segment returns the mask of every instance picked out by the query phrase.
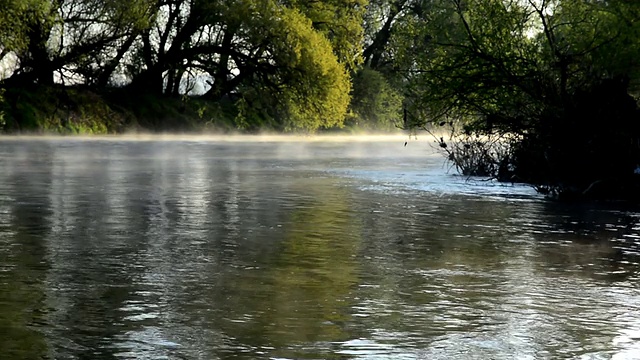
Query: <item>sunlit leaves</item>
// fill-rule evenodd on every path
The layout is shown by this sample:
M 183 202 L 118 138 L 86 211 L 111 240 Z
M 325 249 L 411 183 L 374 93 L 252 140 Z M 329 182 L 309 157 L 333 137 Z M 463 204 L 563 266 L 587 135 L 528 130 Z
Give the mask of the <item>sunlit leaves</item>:
M 312 131 L 322 127 L 341 126 L 349 103 L 350 82 L 344 66 L 333 52 L 331 43 L 327 38 L 312 27 L 312 22 L 300 12 L 294 9 L 280 8 L 277 12 L 269 33 L 272 39 L 268 48 L 275 66 L 274 73 L 270 81 L 280 85 L 280 92 L 274 99 L 284 112 L 285 118 L 284 127 L 290 129 L 303 129 Z
M 47 83 L 84 84 L 98 88 L 114 84 L 165 95 L 178 96 L 186 93 L 202 95 L 212 101 L 224 101 L 236 104 L 247 128 L 267 124 L 286 129 L 301 129 L 312 131 L 322 127 L 341 126 L 349 102 L 350 84 L 348 71 L 356 68 L 361 56 L 363 0 L 297 1 L 284 2 L 271 0 L 133 0 L 62 0 L 54 2 L 42 0 L 0 0 L 0 58 L 10 52 L 17 58 L 18 75 L 23 77 L 25 83 Z M 189 92 L 196 84 L 199 90 L 193 93 Z
M 28 28 L 33 21 L 39 20 L 49 16 L 50 6 L 50 2 L 43 0 L 0 0 L 0 54 L 19 49 L 23 49 L 28 43 L 27 32 Z
M 297 9 L 309 19 L 311 20 L 313 28 L 319 31 L 330 40 L 335 53 L 340 61 L 350 70 L 354 70 L 361 60 L 361 56 L 363 33 L 363 16 L 367 2 L 366 0 L 327 0 L 323 1 L 305 0 L 291 0 L 284 3 L 291 7 Z

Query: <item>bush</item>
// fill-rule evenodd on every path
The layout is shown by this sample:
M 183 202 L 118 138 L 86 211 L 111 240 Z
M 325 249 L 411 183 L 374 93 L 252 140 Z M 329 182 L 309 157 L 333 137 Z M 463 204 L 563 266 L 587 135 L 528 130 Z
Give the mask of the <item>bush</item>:
M 467 176 L 477 176 L 497 179 L 503 181 L 517 181 L 514 175 L 512 162 L 514 145 L 518 138 L 517 136 L 492 133 L 479 134 L 464 130 L 452 123 L 446 123 L 441 127 L 447 126 L 446 135 L 439 135 L 431 130 L 427 130 L 433 138 L 439 149 L 452 164 L 458 173 Z

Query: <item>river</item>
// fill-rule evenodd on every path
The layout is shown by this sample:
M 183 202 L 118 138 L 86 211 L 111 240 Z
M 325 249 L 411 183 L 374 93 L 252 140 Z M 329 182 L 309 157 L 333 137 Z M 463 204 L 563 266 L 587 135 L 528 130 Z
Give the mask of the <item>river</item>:
M 216 137 L 149 138 L 0 138 L 0 359 L 640 359 L 640 213 L 637 209 L 598 205 L 565 205 L 546 201 L 529 187 L 454 176 L 427 138 L 409 139 L 403 136 L 355 138 Z

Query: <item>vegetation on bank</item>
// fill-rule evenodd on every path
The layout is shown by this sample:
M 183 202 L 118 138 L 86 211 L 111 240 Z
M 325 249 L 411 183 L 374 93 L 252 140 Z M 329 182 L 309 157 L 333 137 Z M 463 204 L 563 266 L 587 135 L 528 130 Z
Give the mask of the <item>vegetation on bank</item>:
M 308 1 L 240 0 L 109 0 L 0 0 L 4 10 L 0 12 L 1 126 L 5 132 L 48 131 L 67 133 L 116 133 L 139 129 L 169 131 L 253 131 L 261 129 L 308 132 L 346 127 L 371 130 L 399 127 L 451 134 L 435 137 L 436 143 L 461 173 L 534 184 L 542 192 L 564 198 L 640 198 L 636 170 L 640 165 L 640 115 L 637 102 L 640 86 L 640 3 L 621 0 L 339 0 Z
M 500 180 L 531 183 L 540 191 L 557 198 L 640 200 L 640 182 L 636 170 L 640 165 L 640 115 L 636 98 L 640 92 L 640 3 L 624 1 L 547 0 L 507 1 L 477 0 L 469 1 L 453 0 L 445 2 L 429 2 L 434 7 L 415 16 L 405 26 L 399 41 L 408 41 L 410 53 L 400 54 L 402 68 L 413 74 L 407 84 L 411 95 L 409 121 L 420 127 L 432 124 L 451 132 L 451 137 L 437 140 L 444 153 L 466 174 L 496 177 Z
M 183 97 L 177 98 L 128 91 L 127 89 L 111 89 L 107 92 L 99 92 L 83 87 L 38 86 L 30 88 L 13 88 L 5 92 L 2 110 L 3 114 L 2 125 L 6 133 L 48 134 L 52 133 L 65 134 L 116 134 L 136 132 L 215 132 L 221 133 L 238 131 L 238 124 L 233 120 L 237 110 L 230 104 L 215 103 L 198 98 Z

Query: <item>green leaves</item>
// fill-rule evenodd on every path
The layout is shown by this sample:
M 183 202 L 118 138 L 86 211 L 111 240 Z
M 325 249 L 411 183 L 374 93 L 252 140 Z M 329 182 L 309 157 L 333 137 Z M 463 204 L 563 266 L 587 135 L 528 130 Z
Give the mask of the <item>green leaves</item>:
M 290 126 L 314 130 L 320 127 L 329 127 L 341 125 L 349 102 L 350 82 L 343 64 L 339 63 L 337 57 L 333 54 L 331 44 L 327 38 L 312 29 L 310 21 L 304 19 L 298 11 L 285 9 L 282 19 L 289 31 L 287 38 L 289 45 L 296 50 L 294 60 L 288 64 L 291 70 L 288 74 L 292 77 L 286 80 L 285 94 L 288 110 L 294 120 Z
M 567 93 L 584 87 L 603 78 L 637 72 L 638 37 L 638 16 L 633 16 L 627 2 L 587 2 L 580 0 L 535 1 L 455 0 L 432 1 L 428 12 L 407 13 L 392 40 L 396 56 L 396 65 L 404 73 L 411 101 L 424 115 L 423 121 L 438 121 L 443 116 L 466 121 L 482 120 L 486 116 L 500 114 L 504 118 L 536 117 L 553 107 L 561 106 Z M 505 124 L 505 130 L 522 130 L 523 122 Z
M 513 152 L 504 156 L 500 163 L 508 164 L 521 180 L 553 186 L 570 186 L 581 191 L 594 181 L 607 177 L 628 176 L 640 160 L 637 144 L 640 139 L 637 106 L 630 93 L 640 90 L 639 56 L 640 52 L 640 3 L 624 1 L 545 0 L 434 0 L 427 11 L 407 12 L 392 39 L 396 67 L 404 76 L 407 108 L 412 120 L 417 120 L 419 126 L 442 123 L 449 124 L 470 136 L 493 135 L 513 137 Z
M 278 9 L 270 30 L 271 43 L 268 51 L 275 66 L 275 71 L 269 82 L 279 84 L 279 94 L 271 97 L 275 106 L 280 108 L 279 114 L 284 115 L 283 129 L 314 131 L 322 127 L 342 126 L 349 102 L 350 82 L 344 65 L 338 61 L 330 41 L 322 34 L 314 29 L 311 21 L 298 10 L 284 7 Z M 273 91 L 268 86 L 264 91 Z M 270 98 L 263 94 L 259 98 Z
M 187 93 L 200 95 L 214 102 L 234 103 L 239 112 L 239 126 L 250 128 L 267 125 L 283 129 L 313 131 L 325 127 L 341 126 L 346 116 L 351 86 L 348 71 L 357 68 L 361 53 L 363 0 L 294 1 L 258 0 L 104 0 L 62 0 L 53 2 L 44 0 L 0 0 L 0 59 L 11 52 L 17 58 L 18 70 L 14 84 L 52 83 L 63 81 L 67 84 L 84 84 L 98 89 L 111 85 L 126 86 L 157 95 L 181 96 Z
M 361 63 L 363 32 L 363 17 L 367 0 L 326 0 L 322 1 L 304 0 L 291 0 L 285 3 L 287 7 L 297 9 L 306 17 L 311 20 L 312 27 L 326 37 L 330 42 L 339 61 L 345 65 L 348 70 L 354 70 Z
M 371 130 L 389 130 L 402 125 L 402 97 L 400 92 L 391 86 L 382 73 L 368 68 L 363 68 L 354 76 L 353 81 L 352 101 L 351 105 L 352 117 L 349 121 L 356 127 Z
M 27 30 L 33 22 L 50 17 L 50 2 L 43 0 L 0 0 L 0 39 L 0 54 L 3 55 L 7 52 L 24 49 L 27 45 L 29 41 L 27 34 Z

